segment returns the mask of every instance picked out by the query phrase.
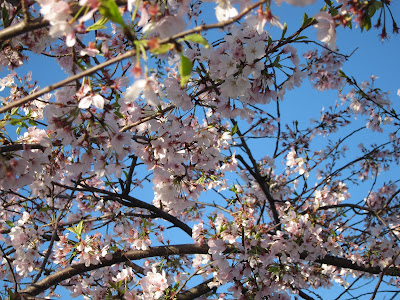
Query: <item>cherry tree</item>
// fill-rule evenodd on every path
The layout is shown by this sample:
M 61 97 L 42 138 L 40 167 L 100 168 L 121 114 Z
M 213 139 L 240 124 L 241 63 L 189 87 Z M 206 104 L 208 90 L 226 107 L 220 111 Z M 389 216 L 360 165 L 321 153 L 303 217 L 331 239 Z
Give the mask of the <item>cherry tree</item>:
M 204 1 L 102 0 L 6 0 L 1 2 L 0 61 L 2 72 L 0 87 L 2 98 L 0 129 L 0 264 L 1 297 L 11 299 L 35 299 L 82 296 L 86 299 L 321 299 L 318 290 L 335 286 L 336 299 L 374 298 L 383 292 L 393 299 L 400 293 L 400 208 L 398 166 L 400 154 L 398 108 L 389 92 L 379 89 L 376 77 L 355 78 L 346 72 L 346 63 L 354 54 L 339 52 L 337 28 L 367 31 L 375 25 L 382 41 L 398 31 L 390 0 L 326 0 L 238 0 Z M 287 101 L 289 93 L 309 84 L 317 91 L 333 95 L 327 107 L 306 122 L 301 114 L 296 119 L 286 120 L 292 106 Z M 299 28 L 291 28 L 277 15 L 278 8 L 287 5 L 298 6 L 304 16 Z M 66 79 L 43 86 L 43 73 L 57 65 Z M 25 65 L 43 55 L 52 65 L 26 72 Z M 317 7 L 319 12 L 309 15 L 310 7 Z

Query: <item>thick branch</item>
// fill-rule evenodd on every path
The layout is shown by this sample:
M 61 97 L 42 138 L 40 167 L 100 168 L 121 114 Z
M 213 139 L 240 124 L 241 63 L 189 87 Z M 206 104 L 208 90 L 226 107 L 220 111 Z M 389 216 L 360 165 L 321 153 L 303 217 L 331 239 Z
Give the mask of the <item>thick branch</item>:
M 190 244 L 181 244 L 183 245 L 167 246 L 162 246 L 146 249 L 148 250 L 132 250 L 124 252 L 120 251 L 113 254 L 111 259 L 102 258 L 98 265 L 94 265 L 86 266 L 85 263 L 74 264 L 50 275 L 38 282 L 29 286 L 20 292 L 21 295 L 25 294 L 27 295 L 34 296 L 39 294 L 51 287 L 58 284 L 63 281 L 79 274 L 124 262 L 131 260 L 137 260 L 150 257 L 193 254 L 208 254 L 208 247 Z
M 351 269 L 353 270 L 360 271 L 372 274 L 380 274 L 383 270 L 379 267 L 366 266 L 358 265 L 358 264 L 351 261 L 351 260 L 334 256 L 327 255 L 324 258 L 315 260 L 315 262 L 334 266 L 341 268 Z M 389 268 L 386 272 L 386 275 L 395 276 L 400 276 L 400 269 L 395 267 L 391 267 L 393 268 Z M 300 256 L 304 260 L 307 256 L 307 254 L 302 253 Z
M 24 289 L 21 293 L 32 296 L 38 295 L 47 289 L 67 279 L 80 274 L 116 264 L 132 260 L 137 260 L 150 257 L 177 255 L 200 254 L 208 254 L 209 247 L 206 245 L 180 244 L 182 245 L 168 246 L 160 246 L 143 250 L 120 251 L 112 254 L 111 259 L 102 258 L 99 263 L 100 264 L 87 266 L 83 263 L 75 264 L 52 274 L 40 281 Z M 372 274 L 379 274 L 383 271 L 378 267 L 361 266 L 355 263 L 350 260 L 338 257 L 328 255 L 323 258 L 315 260 L 316 263 L 326 264 L 338 267 L 360 271 Z M 385 275 L 392 276 L 400 276 L 400 268 L 392 267 L 385 270 Z M 195 293 L 206 290 L 206 286 L 199 286 L 192 292 Z M 225 251 L 228 253 L 233 253 L 235 249 L 231 246 Z M 305 252 L 300 255 L 301 259 L 306 259 L 309 254 Z M 189 298 L 181 298 L 184 299 L 191 299 Z
M 176 297 L 179 300 L 190 300 L 195 299 L 213 290 L 208 287 L 208 283 L 209 283 L 214 279 L 212 278 L 186 291 L 184 291 L 178 294 Z
M 39 149 L 44 151 L 46 147 L 43 146 L 37 143 L 35 144 L 14 144 L 3 146 L 0 147 L 0 154 L 10 152 L 22 150 L 25 148 L 26 149 Z
M 36 29 L 42 28 L 50 25 L 49 21 L 45 20 L 41 17 L 39 17 L 27 23 L 23 21 L 14 25 L 5 28 L 0 31 L 0 42 L 4 41 L 22 34 L 30 32 Z

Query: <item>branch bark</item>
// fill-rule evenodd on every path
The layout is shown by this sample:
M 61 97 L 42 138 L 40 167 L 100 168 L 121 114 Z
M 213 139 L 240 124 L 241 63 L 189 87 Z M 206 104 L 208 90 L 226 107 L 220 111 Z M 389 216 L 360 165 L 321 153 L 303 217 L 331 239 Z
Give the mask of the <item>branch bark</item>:
M 49 26 L 50 25 L 48 21 L 43 19 L 44 18 L 40 17 L 26 23 L 25 21 L 20 21 L 22 22 L 10 26 L 5 28 L 0 31 L 0 42 L 7 40 L 20 35 L 26 33 L 30 32 L 36 29 L 38 29 Z
M 120 251 L 113 253 L 111 259 L 102 258 L 98 264 L 86 266 L 85 263 L 80 263 L 69 266 L 64 269 L 54 273 L 48 276 L 42 280 L 29 286 L 19 293 L 27 296 L 35 296 L 43 292 L 47 289 L 60 283 L 65 280 L 86 272 L 128 261 L 152 257 L 176 255 L 201 254 L 208 254 L 209 247 L 206 245 L 182 244 L 180 245 L 153 247 L 146 250 L 140 250 Z M 326 264 L 338 267 L 360 271 L 372 274 L 379 274 L 383 271 L 378 267 L 361 266 L 347 259 L 328 255 L 323 258 L 315 260 L 316 263 Z M 204 283 L 194 289 L 188 290 L 195 295 L 198 293 L 204 293 L 209 291 L 209 286 L 205 287 L 206 283 Z M 385 275 L 394 276 L 400 276 L 400 268 L 390 267 L 385 271 Z M 186 291 L 182 299 L 190 299 L 191 294 Z M 231 253 L 236 249 L 231 246 L 227 248 L 226 252 Z M 303 253 L 299 256 L 303 259 L 307 259 L 308 253 Z
M 42 280 L 29 286 L 20 292 L 20 295 L 35 296 L 43 292 L 47 289 L 69 278 L 90 271 L 113 265 L 131 260 L 137 260 L 150 257 L 192 254 L 208 254 L 208 246 L 201 246 L 190 244 L 181 244 L 183 245 L 165 246 L 154 247 L 146 250 L 140 250 L 120 251 L 112 254 L 112 258 L 108 259 L 102 258 L 99 264 L 86 266 L 85 263 L 80 263 L 69 266 L 64 269 L 54 273 L 48 276 Z

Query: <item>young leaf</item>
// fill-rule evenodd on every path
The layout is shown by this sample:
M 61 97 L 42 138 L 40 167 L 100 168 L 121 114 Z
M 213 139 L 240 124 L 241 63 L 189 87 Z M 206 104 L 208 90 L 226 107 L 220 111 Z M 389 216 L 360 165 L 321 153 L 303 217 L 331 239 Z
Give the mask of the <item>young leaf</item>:
M 238 131 L 238 127 L 236 123 L 231 130 L 231 136 L 232 136 Z
M 114 22 L 120 25 L 125 26 L 125 24 L 121 15 L 119 11 L 118 5 L 116 4 L 114 0 L 101 0 L 101 4 L 99 8 L 99 10 L 100 14 Z
M 67 230 L 71 232 L 76 234 L 76 227 L 74 226 L 72 227 L 65 228 L 67 229 Z
M 11 114 L 9 115 L 13 115 L 12 116 L 16 114 L 17 114 L 17 113 L 19 109 L 19 107 L 16 107 L 11 110 Z
M 77 235 L 80 237 L 82 235 L 83 229 L 83 220 L 81 220 L 76 227 L 77 229 Z
M 363 18 L 362 23 L 362 27 L 366 29 L 367 31 L 371 29 L 371 18 L 369 16 L 365 15 Z
M 283 38 L 284 37 L 286 32 L 287 32 L 287 24 L 285 21 L 284 26 L 282 31 L 282 35 L 281 38 Z
M 80 238 L 82 234 L 83 230 L 83 221 L 81 220 L 78 224 L 77 226 L 68 227 L 67 230 L 71 231 L 71 232 L 76 234 L 78 238 Z
M 305 27 L 306 25 L 306 23 L 308 19 L 308 15 L 305 13 L 303 17 L 302 23 L 302 27 Z
M 5 222 L 8 226 L 13 227 L 16 225 L 11 221 L 7 220 Z
M 156 48 L 150 49 L 150 52 L 157 55 L 158 54 L 163 54 L 167 52 L 173 48 L 173 44 L 169 43 L 165 44 L 163 44 Z
M 180 40 L 190 41 L 199 44 L 203 45 L 205 48 L 209 48 L 209 44 L 207 40 L 202 36 L 199 34 L 191 34 L 186 36 Z
M 88 31 L 96 30 L 105 29 L 108 27 L 104 26 L 108 21 L 109 19 L 107 17 L 103 16 L 102 18 L 92 25 L 87 28 Z
M 181 87 L 182 87 L 189 81 L 193 66 L 191 60 L 186 57 L 182 54 L 181 55 L 181 63 L 179 69 L 180 76 L 181 78 Z

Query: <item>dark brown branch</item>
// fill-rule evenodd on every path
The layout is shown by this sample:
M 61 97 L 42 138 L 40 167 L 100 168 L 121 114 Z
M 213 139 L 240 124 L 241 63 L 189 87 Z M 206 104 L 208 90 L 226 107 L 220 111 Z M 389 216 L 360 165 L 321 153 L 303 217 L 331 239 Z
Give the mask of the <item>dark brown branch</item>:
M 299 296 L 303 298 L 304 299 L 309 300 L 313 300 L 315 299 L 310 296 L 304 293 L 303 291 L 299 290 Z
M 132 260 L 137 260 L 150 257 L 177 255 L 202 254 L 208 254 L 208 245 L 180 244 L 182 245 L 166 246 L 161 246 L 150 248 L 146 250 L 140 250 L 120 251 L 113 253 L 111 259 L 102 258 L 99 263 L 96 265 L 85 266 L 85 263 L 74 264 L 50 275 L 40 281 L 25 288 L 21 293 L 32 296 L 38 295 L 47 289 L 69 278 L 90 271 Z M 379 274 L 383 271 L 378 267 L 361 266 L 347 259 L 328 255 L 323 258 L 315 260 L 316 263 L 332 265 L 341 268 L 345 268 L 364 272 L 372 274 Z M 400 269 L 395 267 L 391 267 L 385 270 L 385 275 L 392 276 L 400 276 Z M 234 247 L 228 246 L 225 252 L 230 253 L 234 252 Z M 306 259 L 309 254 L 305 252 L 300 255 L 301 259 Z M 205 289 L 205 286 L 197 287 L 198 291 Z M 181 298 L 184 299 L 191 299 L 189 298 Z
M 177 295 L 176 298 L 179 300 L 190 300 L 195 299 L 213 290 L 208 287 L 208 283 L 212 282 L 213 278 L 211 278 L 200 284 L 188 290 L 182 292 Z
M 192 230 L 189 226 L 170 214 L 155 206 L 128 195 L 123 194 L 119 194 L 95 188 L 94 187 L 84 186 L 85 187 L 76 188 L 77 191 L 92 192 L 103 194 L 109 196 L 104 199 L 109 200 L 116 201 L 128 207 L 135 208 L 142 208 L 147 210 L 153 213 L 157 216 L 165 220 L 170 222 L 177 227 L 180 228 L 192 238 Z M 52 183 L 56 185 L 68 189 L 74 189 L 74 187 L 67 186 L 56 182 Z
M 359 265 L 355 263 L 348 259 L 338 257 L 329 255 L 328 255 L 323 258 L 319 259 L 318 259 L 314 262 L 335 266 L 341 268 L 351 269 L 353 270 L 360 271 L 372 274 L 379 274 L 383 271 L 380 267 L 376 267 Z M 395 267 L 391 267 L 386 271 L 385 275 L 394 276 L 400 276 L 400 269 Z M 303 259 L 307 258 L 307 254 L 303 253 L 299 256 Z
M 137 260 L 150 257 L 193 254 L 208 254 L 208 246 L 201 246 L 190 244 L 181 244 L 183 245 L 167 246 L 162 246 L 146 249 L 148 250 L 140 250 L 120 251 L 112 254 L 112 258 L 108 260 L 103 257 L 97 266 L 93 264 L 87 267 L 84 263 L 75 264 L 65 268 L 48 276 L 42 280 L 29 286 L 20 292 L 21 295 L 35 296 L 43 292 L 49 288 L 56 285 L 65 280 L 79 274 L 124 262 L 131 260 Z
M 39 144 L 10 144 L 12 145 L 8 145 L 0 147 L 0 154 L 10 152 L 17 151 L 25 149 L 39 149 L 44 151 L 46 147 L 43 146 Z

